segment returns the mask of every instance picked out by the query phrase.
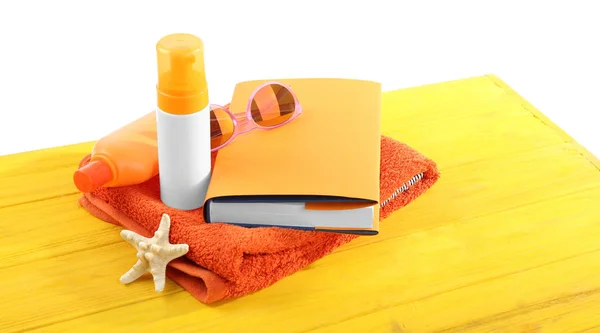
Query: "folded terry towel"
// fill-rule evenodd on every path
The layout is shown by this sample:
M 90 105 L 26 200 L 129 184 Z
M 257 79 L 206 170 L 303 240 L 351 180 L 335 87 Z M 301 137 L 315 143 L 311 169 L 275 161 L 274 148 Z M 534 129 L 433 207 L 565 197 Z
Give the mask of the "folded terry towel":
M 181 211 L 167 207 L 160 200 L 158 176 L 140 185 L 114 188 L 101 188 L 91 193 L 84 193 L 80 200 L 80 204 L 99 219 L 118 225 L 150 238 L 159 224 L 163 213 L 170 214 L 172 222 L 170 237 L 171 243 L 186 243 L 190 247 L 188 254 L 171 262 L 167 269 L 167 276 L 183 287 L 201 302 L 208 303 L 244 295 L 260 290 L 301 269 L 329 253 L 339 246 L 359 236 L 326 232 L 304 231 L 276 227 L 250 228 L 218 223 L 206 224 L 202 217 L 202 208 L 191 211 Z M 440 175 L 435 163 L 407 145 L 383 136 L 381 142 L 380 190 L 380 219 L 384 219 L 394 211 L 406 205 L 433 185 Z M 89 155 L 82 160 L 82 165 L 89 161 Z

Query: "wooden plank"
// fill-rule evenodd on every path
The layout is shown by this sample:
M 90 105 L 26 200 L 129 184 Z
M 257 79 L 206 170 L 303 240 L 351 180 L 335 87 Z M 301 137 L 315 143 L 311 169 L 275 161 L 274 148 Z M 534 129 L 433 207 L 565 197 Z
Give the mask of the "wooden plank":
M 484 160 L 501 156 L 508 156 L 512 154 L 550 146 L 555 146 L 563 144 L 564 140 L 547 126 L 536 120 L 530 114 L 508 115 L 499 112 L 490 114 L 479 113 L 471 117 L 451 122 L 439 122 L 421 126 L 416 125 L 412 127 L 399 129 L 392 125 L 383 125 L 382 133 L 407 144 L 437 162 L 441 169 Z M 395 120 L 390 120 L 390 124 L 395 124 Z
M 540 121 L 542 114 L 494 76 L 484 76 L 405 89 L 384 93 L 382 107 L 382 132 L 410 145 L 438 162 L 442 168 L 484 159 L 574 141 L 557 129 L 550 121 Z
M 514 154 L 508 157 L 500 157 L 447 169 L 436 185 L 421 198 L 394 213 L 381 224 L 381 233 L 376 237 L 362 237 L 338 250 L 348 250 L 368 244 L 447 224 L 467 221 L 477 217 L 491 214 L 593 188 L 600 187 L 600 174 L 592 164 L 568 144 Z
M 114 225 L 100 221 L 77 204 L 78 195 L 68 195 L 51 200 L 37 201 L 29 203 L 7 207 L 0 209 L 2 220 L 0 224 L 0 272 L 4 268 L 49 258 L 57 257 L 74 252 L 123 241 L 119 235 L 120 228 Z
M 589 151 L 550 119 L 511 87 L 498 77 L 492 74 L 489 74 L 484 76 L 494 83 L 497 87 L 501 88 L 504 92 L 522 105 L 525 110 L 529 112 L 542 123 L 550 128 L 561 137 L 564 141 L 572 144 L 574 148 L 580 152 L 585 157 L 600 170 L 600 158 Z
M 497 113 L 501 114 L 514 115 L 528 113 L 523 108 L 518 98 L 508 93 L 507 89 L 498 85 L 488 77 L 483 76 L 469 78 L 425 85 L 385 92 L 382 97 L 382 105 L 384 109 L 382 123 L 399 128 L 410 127 L 417 125 L 454 122 L 484 113 L 488 114 Z
M 46 273 L 46 280 L 52 281 L 59 286 L 43 290 L 29 289 L 33 293 L 22 295 L 23 283 L 17 277 L 4 285 L 15 292 L 3 297 L 5 304 L 16 304 L 15 294 L 21 303 L 29 305 L 20 310 L 4 309 L 0 310 L 33 326 L 49 324 L 56 320 L 57 313 L 47 313 L 50 303 L 61 310 L 61 318 L 72 316 L 77 318 L 47 327 L 44 331 L 56 331 L 92 329 L 100 331 L 117 325 L 122 329 L 192 332 L 234 332 L 242 329 L 258 329 L 262 332 L 299 332 L 343 322 L 403 305 L 403 309 L 414 307 L 411 318 L 400 316 L 403 311 L 365 321 L 361 324 L 373 328 L 390 323 L 390 318 L 410 327 L 450 327 L 463 324 L 461 320 L 476 319 L 488 313 L 480 311 L 469 315 L 470 304 L 486 304 L 490 314 L 505 310 L 516 297 L 527 304 L 549 298 L 600 288 L 600 223 L 600 211 L 588 209 L 600 199 L 600 187 L 480 217 L 458 223 L 453 223 L 364 246 L 360 251 L 342 251 L 331 254 L 303 270 L 266 289 L 249 296 L 214 306 L 202 305 L 184 292 L 167 295 L 139 303 L 140 294 L 149 297 L 151 281 L 122 288 L 112 281 L 131 264 L 130 259 L 124 258 L 125 248 L 120 245 L 102 248 L 102 252 L 73 253 L 66 262 L 81 263 L 86 270 L 71 272 L 71 280 L 88 285 L 87 291 L 77 291 L 78 297 L 86 299 L 85 307 L 73 298 L 66 301 L 62 295 L 69 290 L 64 280 L 64 266 L 49 262 L 39 263 Z M 450 292 L 486 283 L 495 279 L 501 280 L 502 292 L 498 286 L 457 295 Z M 11 268 L 10 276 L 32 276 L 34 268 L 32 264 Z M 440 295 L 455 295 L 421 307 L 414 305 Z M 92 255 L 98 258 L 110 257 L 89 267 L 84 258 Z M 442 308 L 462 308 L 463 314 L 443 315 Z M 507 279 L 528 270 L 534 272 L 522 278 Z M 552 269 L 533 270 L 551 264 Z M 432 312 L 434 305 L 441 308 Z
M 524 307 L 474 322 L 467 327 L 457 327 L 448 331 L 463 332 L 512 332 L 516 326 L 523 332 L 600 332 L 600 296 L 599 289 L 596 289 L 559 297 L 548 301 Z M 589 260 L 594 258 L 585 257 Z
M 91 151 L 93 143 L 84 143 L 43 150 L 32 151 L 25 153 L 0 156 L 0 208 L 23 203 L 58 197 L 63 195 L 76 193 L 77 190 L 72 181 L 72 175 L 82 158 Z
M 127 271 L 136 261 L 135 250 L 125 241 L 104 246 L 96 247 L 16 266 L 0 269 L 2 285 L 0 308 L 0 332 L 28 331 L 34 328 L 128 304 L 132 304 L 153 298 L 162 297 L 183 290 L 169 279 L 162 294 L 154 292 L 151 278 L 144 278 L 126 287 L 119 282 L 120 275 Z
M 600 251 L 595 251 L 590 253 L 500 277 L 489 281 L 464 287 L 416 301 L 401 304 L 339 323 L 310 331 L 315 333 L 338 332 L 457 332 L 580 332 L 600 326 Z

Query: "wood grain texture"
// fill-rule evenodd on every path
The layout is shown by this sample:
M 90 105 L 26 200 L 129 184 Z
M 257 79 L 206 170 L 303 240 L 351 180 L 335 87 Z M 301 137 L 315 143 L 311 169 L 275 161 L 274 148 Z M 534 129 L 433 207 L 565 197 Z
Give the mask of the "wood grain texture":
M 83 155 L 92 147 L 89 143 L 0 157 L 0 283 L 0 332 L 38 331 L 43 332 L 200 332 L 576 332 L 600 328 L 600 177 L 598 160 L 497 78 L 485 76 L 384 93 L 383 132 L 416 148 L 439 163 L 442 174 L 439 182 L 427 193 L 383 222 L 380 236 L 360 238 L 267 289 L 239 299 L 210 306 L 199 303 L 170 280 L 163 293 L 155 294 L 150 277 L 123 287 L 117 280 L 135 261 L 135 250 L 118 236 L 120 228 L 97 220 L 76 204 L 78 195 L 71 181 L 72 172 Z
M 0 178 L 1 182 L 0 191 L 0 208 L 18 204 L 59 197 L 70 194 L 74 194 L 78 192 L 72 180 L 72 175 L 83 156 L 89 153 L 94 143 L 83 143 L 50 149 L 40 150 L 25 153 L 0 156 Z

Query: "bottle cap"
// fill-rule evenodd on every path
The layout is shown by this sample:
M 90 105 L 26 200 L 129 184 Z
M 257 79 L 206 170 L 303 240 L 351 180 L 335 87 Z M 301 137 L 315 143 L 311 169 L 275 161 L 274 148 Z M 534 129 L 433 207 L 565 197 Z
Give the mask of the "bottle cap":
M 91 192 L 111 181 L 113 177 L 112 171 L 108 165 L 102 160 L 95 160 L 81 167 L 74 173 L 73 178 L 76 187 L 82 192 Z
M 192 34 L 171 34 L 160 39 L 156 46 L 158 69 L 158 82 L 157 86 L 158 106 L 162 111 L 172 114 L 192 114 L 205 108 L 208 104 L 208 92 L 204 66 L 204 49 L 202 40 Z

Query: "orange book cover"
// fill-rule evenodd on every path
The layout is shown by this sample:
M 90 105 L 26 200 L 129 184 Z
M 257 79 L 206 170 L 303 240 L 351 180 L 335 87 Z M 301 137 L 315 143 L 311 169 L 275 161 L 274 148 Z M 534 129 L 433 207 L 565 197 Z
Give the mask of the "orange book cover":
M 372 223 L 367 227 L 352 228 L 346 225 L 333 226 L 314 225 L 311 229 L 373 234 L 377 234 L 379 221 L 380 120 L 382 91 L 380 83 L 364 80 L 327 78 L 260 80 L 243 82 L 236 85 L 230 107 L 233 113 L 244 113 L 252 91 L 261 84 L 268 81 L 277 81 L 290 85 L 304 110 L 300 116 L 284 126 L 269 130 L 256 129 L 240 136 L 218 152 L 211 178 L 204 209 L 206 221 L 214 223 L 211 213 L 211 204 L 217 202 L 271 202 L 302 201 L 305 210 L 322 211 L 350 210 L 358 208 L 372 207 Z

